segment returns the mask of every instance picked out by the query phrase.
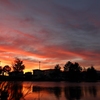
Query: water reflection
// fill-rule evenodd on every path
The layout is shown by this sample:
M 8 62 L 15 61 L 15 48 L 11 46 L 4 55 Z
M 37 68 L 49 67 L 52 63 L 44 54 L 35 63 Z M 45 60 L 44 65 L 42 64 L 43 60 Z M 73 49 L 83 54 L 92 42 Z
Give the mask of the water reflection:
M 61 100 L 63 94 L 61 93 L 64 93 L 64 96 L 66 100 L 79 100 L 83 98 L 85 98 L 89 96 L 92 97 L 96 97 L 97 95 L 97 90 L 96 86 L 72 86 L 58 87 L 45 87 L 41 86 L 43 87 L 39 86 L 33 86 L 33 92 L 41 93 L 41 94 L 45 92 L 47 92 L 49 94 L 54 94 L 57 100 Z
M 59 99 L 61 95 L 61 88 L 59 87 L 54 87 L 54 93 L 57 99 L 59 100 Z
M 88 90 L 90 94 L 91 95 L 95 97 L 96 97 L 97 93 L 97 90 L 95 86 L 92 86 L 88 88 Z
M 7 82 L 0 82 L 0 99 L 3 100 L 7 100 L 8 96 L 9 96 L 8 92 L 9 88 L 8 89 L 9 84 L 8 86 Z
M 82 98 L 83 94 L 82 88 L 79 86 L 75 86 L 77 87 L 65 87 L 64 90 L 65 95 L 66 99 L 67 100 L 80 100 Z
M 44 92 L 44 91 L 49 93 L 50 94 L 54 94 L 57 99 L 58 100 L 59 100 L 59 99 L 61 95 L 61 91 L 62 93 L 61 89 L 63 88 L 59 87 L 43 87 L 37 86 L 33 86 L 33 92 L 40 92 L 38 93 L 43 92 Z
M 25 100 L 25 98 L 24 98 L 26 94 L 24 94 L 23 87 L 23 82 L 16 82 L 18 81 L 14 82 L 15 81 L 11 82 L 0 82 L 0 100 Z
M 13 100 L 17 100 L 24 99 L 23 96 L 23 92 L 22 91 L 23 87 L 22 82 L 12 82 L 10 86 L 10 98 L 8 99 Z
M 100 99 L 100 97 L 98 97 L 98 95 L 100 92 L 100 86 L 98 85 L 99 86 L 93 85 L 76 85 L 78 86 L 72 85 L 57 86 L 55 85 L 49 86 L 45 86 L 45 83 L 44 86 L 42 86 L 34 84 L 34 81 L 31 85 L 31 83 L 15 82 L 0 82 L 0 100 L 51 100 L 51 96 L 52 98 L 52 100 L 74 100 L 87 99 L 88 96 L 88 99 L 95 98 L 97 100 L 96 98 L 99 98 Z M 38 97 L 35 96 L 38 95 Z M 43 95 L 40 95 L 41 94 Z

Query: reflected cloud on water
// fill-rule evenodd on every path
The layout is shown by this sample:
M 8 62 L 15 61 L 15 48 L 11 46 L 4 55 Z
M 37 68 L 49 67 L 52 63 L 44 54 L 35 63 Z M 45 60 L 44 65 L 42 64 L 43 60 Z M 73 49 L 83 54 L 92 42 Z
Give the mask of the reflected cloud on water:
M 44 87 L 46 86 L 39 86 L 32 84 L 35 82 L 31 83 L 27 83 L 27 86 L 25 85 L 26 83 L 20 82 L 16 82 L 12 81 L 14 82 L 0 82 L 0 100 L 49 100 L 50 99 L 43 98 L 47 96 L 46 94 L 48 94 L 48 96 L 52 96 L 54 95 L 54 97 L 52 97 L 52 100 L 63 100 L 61 99 L 66 100 L 80 100 L 80 99 L 88 97 L 88 96 L 96 98 L 97 96 L 98 89 L 95 85 L 91 86 L 86 86 L 84 85 L 80 86 L 82 85 L 76 86 L 70 86 L 72 85 L 60 87 L 60 86 Z M 37 93 L 38 97 L 36 99 L 35 97 Z M 39 95 L 41 94 L 44 96 Z M 30 98 L 32 99 L 28 99 L 29 98 Z M 27 97 L 27 98 L 27 99 L 25 98 Z
M 40 93 L 44 93 L 44 91 L 48 93 L 49 94 L 54 94 L 57 99 L 58 100 L 62 100 L 59 98 L 63 95 L 61 94 L 64 93 L 64 98 L 65 96 L 66 100 L 80 100 L 80 99 L 89 95 L 93 97 L 96 97 L 97 93 L 97 88 L 95 86 L 91 86 L 87 87 L 88 86 L 84 87 L 86 86 L 81 87 L 83 86 L 74 86 L 60 87 L 47 87 L 33 86 L 33 92 Z

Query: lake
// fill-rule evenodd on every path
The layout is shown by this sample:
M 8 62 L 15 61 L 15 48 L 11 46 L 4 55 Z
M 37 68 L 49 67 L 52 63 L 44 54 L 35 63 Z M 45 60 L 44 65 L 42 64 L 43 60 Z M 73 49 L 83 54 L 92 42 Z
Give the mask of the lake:
M 0 100 L 100 100 L 100 82 L 92 83 L 84 83 L 86 82 L 78 83 L 61 82 L 13 82 L 15 81 L 10 82 L 6 81 L 7 82 L 2 81 L 4 82 L 0 82 L 0 95 L 1 99 Z

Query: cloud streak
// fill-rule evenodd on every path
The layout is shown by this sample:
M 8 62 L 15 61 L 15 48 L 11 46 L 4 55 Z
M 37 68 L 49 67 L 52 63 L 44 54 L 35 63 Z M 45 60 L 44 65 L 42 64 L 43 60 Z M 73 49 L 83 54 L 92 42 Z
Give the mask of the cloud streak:
M 36 68 L 38 68 L 38 61 L 42 60 L 42 68 L 52 68 L 54 67 L 56 63 L 60 63 L 62 65 L 68 61 L 69 60 L 73 61 L 74 62 L 78 62 L 83 66 L 88 67 L 86 66 L 91 66 L 91 64 L 95 65 L 96 68 L 99 69 L 100 63 L 99 64 L 100 54 L 100 18 L 100 12 L 99 14 L 100 5 L 99 7 L 100 2 L 99 0 L 93 1 L 95 0 L 81 0 L 83 1 L 77 0 L 75 2 L 72 0 L 61 0 L 63 1 L 57 0 L 43 0 L 41 3 L 41 0 L 9 0 L 1 0 L 0 3 L 0 14 L 1 12 L 0 19 L 0 57 L 1 61 L 10 64 L 14 57 L 18 57 L 24 60 L 26 65 L 26 69 L 30 70 Z

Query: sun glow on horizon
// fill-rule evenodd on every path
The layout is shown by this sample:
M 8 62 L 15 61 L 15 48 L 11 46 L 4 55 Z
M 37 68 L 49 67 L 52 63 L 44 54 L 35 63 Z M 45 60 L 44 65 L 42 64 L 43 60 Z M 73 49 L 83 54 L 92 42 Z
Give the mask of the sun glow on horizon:
M 33 0 L 28 1 L 28 0 L 16 0 L 0 0 L 0 15 L 1 13 L 0 20 L 0 66 L 4 66 L 7 65 L 12 66 L 14 59 L 14 58 L 18 57 L 19 59 L 23 60 L 23 64 L 25 64 L 25 72 L 27 71 L 31 71 L 34 69 L 38 69 L 39 67 L 39 61 L 41 61 L 41 69 L 50 69 L 54 68 L 55 65 L 58 64 L 62 67 L 68 61 L 74 62 L 78 62 L 82 67 L 88 67 L 92 65 L 97 69 L 100 69 L 100 33 L 100 14 L 98 9 L 100 8 L 98 0 L 97 2 L 89 0 L 88 1 L 84 0 L 84 2 L 80 1 L 79 0 L 74 3 L 71 2 L 73 1 L 68 0 L 64 0 L 64 2 L 59 0 L 48 0 L 50 1 L 45 0 L 41 1 Z

